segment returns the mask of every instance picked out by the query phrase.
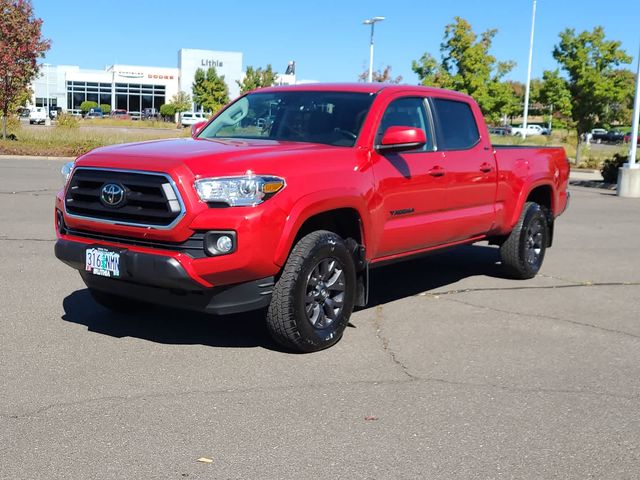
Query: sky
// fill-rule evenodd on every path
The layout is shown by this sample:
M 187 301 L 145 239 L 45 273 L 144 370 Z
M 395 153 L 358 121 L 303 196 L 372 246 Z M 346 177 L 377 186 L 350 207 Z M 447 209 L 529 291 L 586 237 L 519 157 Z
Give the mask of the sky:
M 491 52 L 499 61 L 514 60 L 517 64 L 507 78 L 524 82 L 526 77 L 532 7 L 532 0 L 460 0 L 448 1 L 312 0 L 238 1 L 190 0 L 184 1 L 152 0 L 32 0 L 36 16 L 43 18 L 43 36 L 52 40 L 52 46 L 44 61 L 56 65 L 78 65 L 82 68 L 102 69 L 115 63 L 121 64 L 166 67 L 177 67 L 177 53 L 180 48 L 191 48 L 242 52 L 244 66 L 260 67 L 270 63 L 278 73 L 284 71 L 289 60 L 296 60 L 298 79 L 332 82 L 356 81 L 359 74 L 368 69 L 369 53 L 369 27 L 362 24 L 363 19 L 385 15 L 385 21 L 376 25 L 374 68 L 383 68 L 390 64 L 394 76 L 401 75 L 404 83 L 417 84 L 418 79 L 411 69 L 411 62 L 427 51 L 440 59 L 439 47 L 446 25 L 459 15 L 469 21 L 476 33 L 492 28 L 498 29 Z M 600 0 L 538 0 L 532 76 L 540 77 L 545 69 L 558 68 L 551 53 L 561 31 L 568 27 L 581 31 L 600 25 L 604 27 L 608 39 L 619 40 L 629 55 L 637 59 L 640 43 L 640 0 L 628 0 L 609 4 Z M 635 62 L 627 68 L 637 69 Z

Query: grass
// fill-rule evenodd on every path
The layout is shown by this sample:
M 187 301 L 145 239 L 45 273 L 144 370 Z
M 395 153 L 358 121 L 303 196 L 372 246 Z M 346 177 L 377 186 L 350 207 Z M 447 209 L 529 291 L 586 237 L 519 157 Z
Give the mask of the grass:
M 45 127 L 31 128 L 18 127 L 11 132 L 16 136 L 16 140 L 0 140 L 0 154 L 9 155 L 64 156 L 75 157 L 97 147 L 115 144 L 180 137 L 187 137 L 191 134 L 189 129 L 179 130 L 175 128 L 152 129 L 148 128 L 122 129 L 102 128 L 102 123 L 99 119 L 100 126 L 92 124 L 84 128 Z M 127 121 L 113 121 L 123 128 L 127 126 L 122 124 Z

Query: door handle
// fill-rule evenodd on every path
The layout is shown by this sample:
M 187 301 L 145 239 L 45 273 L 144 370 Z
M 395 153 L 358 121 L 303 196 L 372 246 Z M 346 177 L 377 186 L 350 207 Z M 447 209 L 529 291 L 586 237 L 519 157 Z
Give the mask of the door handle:
M 441 177 L 445 175 L 445 171 L 442 167 L 438 166 L 436 166 L 434 167 L 428 171 L 429 175 L 433 176 L 434 177 Z
M 483 163 L 480 167 L 480 171 L 484 173 L 488 173 L 492 171 L 493 169 L 493 167 L 488 163 Z

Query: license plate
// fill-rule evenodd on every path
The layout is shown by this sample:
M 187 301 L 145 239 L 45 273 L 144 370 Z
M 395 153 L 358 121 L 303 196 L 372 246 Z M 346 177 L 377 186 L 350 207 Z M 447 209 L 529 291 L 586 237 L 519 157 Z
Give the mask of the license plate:
M 87 248 L 86 253 L 86 271 L 87 271 L 95 275 L 112 278 L 116 278 L 120 277 L 120 253 L 103 248 Z

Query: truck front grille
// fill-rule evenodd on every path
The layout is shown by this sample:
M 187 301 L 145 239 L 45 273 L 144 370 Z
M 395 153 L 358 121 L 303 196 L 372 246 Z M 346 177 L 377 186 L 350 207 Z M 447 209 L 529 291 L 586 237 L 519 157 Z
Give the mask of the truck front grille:
M 74 172 L 66 191 L 65 202 L 66 211 L 68 215 L 109 223 L 160 228 L 170 228 L 185 211 L 178 191 L 170 178 L 163 174 L 132 171 L 126 171 L 78 167 Z

